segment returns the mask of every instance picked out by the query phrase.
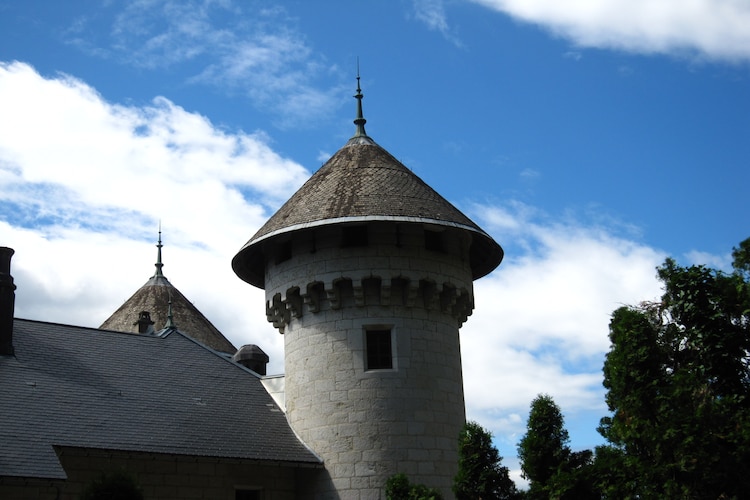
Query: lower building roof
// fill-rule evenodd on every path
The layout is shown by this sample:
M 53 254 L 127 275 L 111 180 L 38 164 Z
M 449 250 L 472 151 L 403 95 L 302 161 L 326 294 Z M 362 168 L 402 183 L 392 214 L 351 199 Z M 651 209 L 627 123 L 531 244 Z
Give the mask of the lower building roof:
M 56 455 L 54 446 L 92 448 L 126 451 L 281 462 L 292 464 L 319 465 L 321 460 L 299 440 L 288 425 L 285 415 L 263 387 L 259 376 L 174 329 L 165 330 L 156 335 L 143 335 L 16 319 L 13 332 L 14 356 L 0 356 L 0 476 L 36 477 L 64 480 L 66 475 Z

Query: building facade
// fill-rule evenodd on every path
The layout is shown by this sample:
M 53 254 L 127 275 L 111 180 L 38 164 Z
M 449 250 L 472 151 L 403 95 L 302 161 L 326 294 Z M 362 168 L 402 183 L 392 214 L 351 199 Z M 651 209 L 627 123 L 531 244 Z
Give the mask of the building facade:
M 239 251 L 231 263 L 239 278 L 266 291 L 266 317 L 285 337 L 285 377 L 264 376 L 268 357 L 258 346 L 243 346 L 239 351 L 163 276 L 160 236 L 155 274 L 98 329 L 14 318 L 15 287 L 9 268 L 13 249 L 0 248 L 0 499 L 74 499 L 103 472 L 124 471 L 140 485 L 146 498 L 170 499 L 203 498 L 245 500 L 327 499 L 384 500 L 386 480 L 397 472 L 441 491 L 446 499 L 452 498 L 451 486 L 458 467 L 458 437 L 465 420 L 459 329 L 474 309 L 473 281 L 491 272 L 502 261 L 503 249 L 487 234 L 366 134 L 359 83 L 355 135 L 298 190 Z

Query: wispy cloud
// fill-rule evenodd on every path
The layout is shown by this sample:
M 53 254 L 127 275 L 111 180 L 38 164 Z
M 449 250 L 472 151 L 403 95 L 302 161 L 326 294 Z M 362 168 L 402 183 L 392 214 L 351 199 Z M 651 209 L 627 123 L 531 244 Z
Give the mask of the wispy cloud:
M 189 84 L 210 86 L 224 91 L 245 93 L 259 107 L 278 115 L 277 125 L 281 127 L 303 126 L 314 118 L 324 116 L 337 108 L 338 102 L 332 97 L 341 91 L 340 87 L 318 86 L 314 82 L 338 70 L 314 51 L 296 28 L 294 19 L 281 7 L 250 9 L 246 5 L 228 1 L 163 1 L 142 0 L 128 3 L 121 10 L 111 13 L 111 29 L 105 36 L 91 27 L 101 23 L 101 19 L 78 18 L 65 33 L 66 39 L 91 55 L 115 60 L 147 71 L 180 68 Z M 108 11 L 102 10 L 98 15 L 102 16 Z
M 472 0 L 521 20 L 539 25 L 579 46 L 615 49 L 639 53 L 658 53 L 690 58 L 738 62 L 750 60 L 750 3 L 734 0 L 697 0 L 686 2 L 671 0 L 574 0 L 563 2 L 556 0 Z
M 463 44 L 455 31 L 457 31 L 449 25 L 445 8 L 444 0 L 413 0 L 413 14 L 415 19 L 427 26 L 428 29 L 438 32 L 448 41 L 459 47 L 463 46 Z
M 529 181 L 538 179 L 541 175 L 539 171 L 531 168 L 525 168 L 518 174 L 521 178 Z

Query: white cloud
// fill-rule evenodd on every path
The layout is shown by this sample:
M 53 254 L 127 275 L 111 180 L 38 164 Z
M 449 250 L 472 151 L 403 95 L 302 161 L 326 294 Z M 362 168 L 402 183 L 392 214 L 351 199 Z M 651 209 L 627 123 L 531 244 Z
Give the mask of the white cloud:
M 720 269 L 726 272 L 732 272 L 732 263 L 733 259 L 730 252 L 724 255 L 714 255 L 707 252 L 694 250 L 687 253 L 685 257 L 688 265 L 704 265 L 716 269 Z
M 475 283 L 476 310 L 461 330 L 464 377 L 468 416 L 490 428 L 498 441 L 513 448 L 525 430 L 525 420 L 531 400 L 540 393 L 550 394 L 565 412 L 584 414 L 590 421 L 590 430 L 594 432 L 599 418 L 605 415 L 601 370 L 605 354 L 609 347 L 608 326 L 611 313 L 619 306 L 659 297 L 660 291 L 655 269 L 665 259 L 663 254 L 651 248 L 618 236 L 597 226 L 575 221 L 551 221 L 540 212 L 517 202 L 506 206 L 474 207 L 482 226 L 494 234 L 506 251 L 504 262 L 495 272 Z
M 163 97 L 144 107 L 114 105 L 105 101 L 92 87 L 65 75 L 45 79 L 24 63 L 0 64 L 0 162 L 0 242 L 15 249 L 14 274 L 18 288 L 17 313 L 21 317 L 97 326 L 154 273 L 156 228 L 160 219 L 164 229 L 165 275 L 237 344 L 259 343 L 273 356 L 273 368 L 281 372 L 283 365 L 279 335 L 265 322 L 263 293 L 240 281 L 230 269 L 231 258 L 272 212 L 310 175 L 306 169 L 271 150 L 263 133 L 232 132 L 216 128 L 206 117 L 188 112 Z
M 582 47 L 610 48 L 640 53 L 656 53 L 686 55 L 701 58 L 729 61 L 750 61 L 750 3 L 740 0 L 571 0 L 563 2 L 556 0 L 472 0 L 488 7 L 508 14 L 515 18 L 542 26 Z
M 6 181 L 21 189 L 13 194 L 19 199 L 24 189 L 51 186 L 73 197 L 76 205 L 82 202 L 99 210 L 134 210 L 161 214 L 165 218 L 174 213 L 189 215 L 194 222 L 206 218 L 216 221 L 218 207 L 212 204 L 188 203 L 178 209 L 173 206 L 174 199 L 197 200 L 211 195 L 234 208 L 233 220 L 260 220 L 260 206 L 246 204 L 240 193 L 253 191 L 265 204 L 278 205 L 308 174 L 301 166 L 281 157 L 270 149 L 263 134 L 230 133 L 216 128 L 203 116 L 188 112 L 159 96 L 147 107 L 127 107 L 106 103 L 95 91 L 78 80 L 65 76 L 54 79 L 44 79 L 29 66 L 19 63 L 0 65 L 0 104 L 5 111 L 0 126 L 0 147 L 6 172 Z M 49 200 L 33 200 L 43 204 Z

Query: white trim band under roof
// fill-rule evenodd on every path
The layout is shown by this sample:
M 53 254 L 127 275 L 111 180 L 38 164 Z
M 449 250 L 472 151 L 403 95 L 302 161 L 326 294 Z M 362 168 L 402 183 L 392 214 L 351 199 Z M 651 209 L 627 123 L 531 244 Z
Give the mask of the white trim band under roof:
M 429 224 L 455 228 L 467 230 L 478 234 L 492 240 L 491 236 L 480 229 L 468 225 L 447 221 L 429 218 L 404 216 L 365 216 L 343 217 L 324 219 L 293 225 L 278 229 L 251 240 L 242 247 L 243 250 L 258 243 L 274 236 L 299 230 L 344 223 L 357 222 L 380 222 L 384 221 L 393 222 L 403 222 Z

